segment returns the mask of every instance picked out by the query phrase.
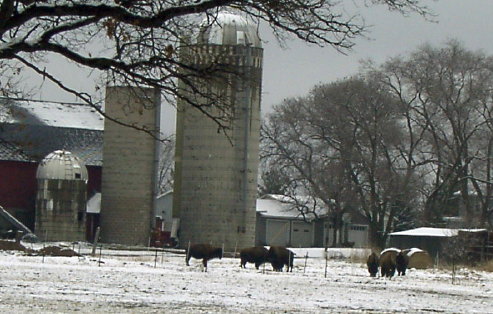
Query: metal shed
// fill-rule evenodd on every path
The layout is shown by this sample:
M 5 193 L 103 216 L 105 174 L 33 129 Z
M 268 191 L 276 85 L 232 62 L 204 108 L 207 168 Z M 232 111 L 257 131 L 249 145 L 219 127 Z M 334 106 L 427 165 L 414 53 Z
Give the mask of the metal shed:
M 440 228 L 423 227 L 419 228 L 390 233 L 389 245 L 403 249 L 410 248 L 418 248 L 426 250 L 435 260 L 448 240 L 453 237 L 459 236 L 459 234 L 470 233 L 486 232 L 486 229 L 458 229 Z

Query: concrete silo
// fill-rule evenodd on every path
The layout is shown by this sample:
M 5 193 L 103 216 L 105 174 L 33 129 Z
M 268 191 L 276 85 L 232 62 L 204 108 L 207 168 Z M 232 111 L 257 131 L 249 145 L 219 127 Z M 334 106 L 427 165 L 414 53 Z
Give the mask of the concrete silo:
M 87 170 L 83 162 L 76 156 L 67 151 L 62 150 L 58 150 L 46 156 L 38 166 L 37 173 L 38 188 L 36 202 L 35 234 L 41 239 L 45 241 L 85 241 L 85 215 L 87 196 L 87 187 L 88 175 Z
M 154 200 L 156 196 L 156 178 L 158 159 L 158 147 L 156 138 L 147 133 L 127 126 L 134 125 L 146 129 L 155 136 L 159 137 L 160 99 L 160 94 L 159 90 L 151 88 L 124 86 L 108 86 L 106 89 L 105 112 L 108 116 L 127 125 L 122 125 L 110 119 L 105 119 L 103 151 L 102 187 L 101 206 L 101 241 L 108 243 L 115 243 L 129 245 L 148 245 L 153 223 Z
M 177 111 L 175 177 L 173 208 L 173 217 L 180 218 L 179 239 L 181 247 L 186 247 L 190 243 L 212 243 L 219 246 L 224 244 L 227 249 L 239 248 L 254 245 L 255 237 L 255 226 L 259 139 L 262 62 L 263 51 L 257 32 L 257 26 L 249 23 L 241 16 L 223 12 L 209 23 L 203 23 L 198 36 L 195 41 L 180 52 L 181 60 L 197 68 L 216 70 L 215 74 L 205 77 L 187 76 L 197 90 L 190 86 L 189 81 L 181 80 L 179 87 L 185 91 L 186 98 L 179 99 Z M 228 126 L 225 132 L 220 131 L 217 124 L 207 114 L 224 119 Z M 190 100 L 203 106 L 201 111 L 190 105 Z

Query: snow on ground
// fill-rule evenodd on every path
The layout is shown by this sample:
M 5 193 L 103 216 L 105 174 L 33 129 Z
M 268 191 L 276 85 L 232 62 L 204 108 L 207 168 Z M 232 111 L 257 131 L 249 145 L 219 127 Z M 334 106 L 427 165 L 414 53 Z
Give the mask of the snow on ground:
M 189 267 L 185 266 L 184 255 L 170 252 L 159 252 L 149 251 L 115 251 L 106 249 L 96 256 L 70 257 L 26 256 L 16 252 L 0 251 L 0 313 L 7 313 L 232 313 L 385 313 L 411 312 L 416 313 L 442 312 L 447 313 L 493 313 L 493 273 L 461 269 L 453 285 L 450 271 L 434 269 L 424 270 L 411 269 L 405 277 L 396 277 L 391 280 L 383 278 L 370 278 L 364 263 L 349 263 L 353 258 L 347 258 L 348 251 L 331 252 L 327 265 L 327 277 L 325 277 L 325 261 L 322 250 L 298 249 L 293 273 L 276 273 L 269 264 L 257 271 L 252 264 L 247 264 L 247 269 L 240 269 L 238 258 L 227 258 L 211 260 L 207 272 L 202 272 L 201 261 L 192 259 Z M 91 250 L 86 248 L 83 254 Z

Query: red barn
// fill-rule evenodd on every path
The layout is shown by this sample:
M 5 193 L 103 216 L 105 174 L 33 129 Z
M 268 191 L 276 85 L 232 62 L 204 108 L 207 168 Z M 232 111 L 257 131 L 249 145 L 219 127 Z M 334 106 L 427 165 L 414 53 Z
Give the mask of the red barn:
M 101 190 L 102 157 L 103 137 L 103 117 L 93 108 L 85 105 L 22 100 L 16 100 L 5 98 L 0 98 L 0 205 L 16 218 L 32 230 L 34 229 L 35 207 L 36 192 L 37 188 L 36 173 L 38 163 L 47 155 L 56 150 L 67 150 L 81 158 L 86 165 L 89 177 L 88 184 L 88 197 Z

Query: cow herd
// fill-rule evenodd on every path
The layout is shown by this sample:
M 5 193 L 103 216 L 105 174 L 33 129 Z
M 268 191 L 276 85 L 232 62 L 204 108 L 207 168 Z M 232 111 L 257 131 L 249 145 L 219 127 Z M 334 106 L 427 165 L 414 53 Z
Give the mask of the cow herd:
M 283 246 L 272 246 L 268 249 L 262 246 L 243 248 L 240 252 L 240 267 L 245 268 L 247 263 L 253 263 L 257 270 L 263 263 L 270 263 L 274 271 L 282 272 L 285 265 L 287 272 L 292 272 L 295 253 Z M 409 256 L 403 251 L 392 248 L 382 251 L 379 255 L 372 251 L 367 260 L 368 271 L 371 277 L 376 277 L 380 269 L 381 276 L 389 278 L 394 277 L 396 270 L 399 276 L 404 276 L 409 263 Z M 221 259 L 224 253 L 222 247 L 214 247 L 209 244 L 192 244 L 186 251 L 186 265 L 189 266 L 189 262 L 192 257 L 196 259 L 202 259 L 202 263 L 206 272 L 207 270 L 207 262 L 212 259 L 217 258 Z
M 409 263 L 409 257 L 406 252 L 397 249 L 391 248 L 392 249 L 387 249 L 381 252 L 379 257 L 374 251 L 370 254 L 367 260 L 368 271 L 371 277 L 376 277 L 379 269 L 382 277 L 392 278 L 395 275 L 396 269 L 399 276 L 404 276 Z
M 257 270 L 263 264 L 267 262 L 271 264 L 274 271 L 282 272 L 285 265 L 288 271 L 292 272 L 295 253 L 285 247 L 279 246 L 272 246 L 268 249 L 262 246 L 255 247 L 245 248 L 240 251 L 240 267 L 245 268 L 247 263 L 254 263 Z M 209 244 L 192 244 L 186 251 L 186 265 L 189 266 L 189 261 L 191 257 L 198 259 L 202 259 L 204 270 L 207 271 L 207 264 L 208 260 L 215 258 L 221 259 L 223 255 L 223 248 L 215 247 Z

